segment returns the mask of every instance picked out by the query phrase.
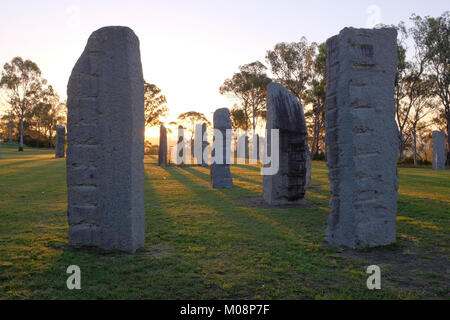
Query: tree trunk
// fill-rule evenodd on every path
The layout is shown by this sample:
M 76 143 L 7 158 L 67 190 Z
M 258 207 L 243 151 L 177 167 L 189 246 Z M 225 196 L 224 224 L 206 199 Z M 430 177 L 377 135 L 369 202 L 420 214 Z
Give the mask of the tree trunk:
M 404 145 L 403 138 L 402 134 L 399 134 L 399 157 L 400 161 L 402 161 L 404 156 L 403 151 L 404 153 Z
M 20 129 L 19 127 L 20 132 L 19 147 L 18 151 L 21 152 L 23 152 L 23 133 L 24 135 L 23 129 L 24 131 L 23 126 L 23 117 L 21 117 L 20 120 Z
M 8 142 L 11 143 L 12 141 L 12 135 L 13 123 L 11 120 L 8 125 L 9 125 L 9 131 Z
M 414 142 L 413 140 L 414 156 L 414 166 L 417 166 L 417 135 L 415 127 L 413 130 L 413 136 Z

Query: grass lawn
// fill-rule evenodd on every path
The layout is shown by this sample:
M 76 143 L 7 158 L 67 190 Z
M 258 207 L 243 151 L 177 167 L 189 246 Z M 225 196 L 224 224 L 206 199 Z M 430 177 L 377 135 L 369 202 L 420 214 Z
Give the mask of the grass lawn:
M 329 194 L 327 170 L 324 162 L 313 162 L 313 187 L 307 191 L 307 200 L 315 206 L 308 208 L 273 209 L 259 205 L 262 192 L 262 179 L 256 166 L 232 166 L 235 188 L 215 191 L 209 187 L 209 169 L 199 167 L 161 168 L 156 165 L 156 157 L 145 157 L 146 245 L 134 255 L 90 249 L 75 250 L 68 247 L 68 231 L 66 209 L 65 159 L 54 159 L 54 150 L 25 148 L 25 152 L 18 154 L 16 145 L 2 144 L 0 164 L 0 299 L 370 299 L 449 298 L 450 188 L 450 170 L 438 172 L 428 167 L 414 168 L 399 168 L 400 196 L 398 206 L 397 243 L 388 247 L 356 251 L 331 247 L 323 240 L 327 223 Z M 374 264 L 381 267 L 381 290 L 369 291 L 366 286 L 366 267 Z M 67 290 L 68 265 L 78 265 L 81 269 L 81 290 Z

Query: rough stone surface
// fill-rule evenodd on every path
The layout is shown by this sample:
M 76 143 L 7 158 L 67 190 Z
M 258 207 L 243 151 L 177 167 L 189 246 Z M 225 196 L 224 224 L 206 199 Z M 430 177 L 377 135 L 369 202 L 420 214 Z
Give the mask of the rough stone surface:
M 178 128 L 177 150 L 177 166 L 184 166 L 186 163 L 186 157 L 185 150 L 186 152 L 185 145 L 184 134 L 184 130 L 183 126 L 180 125 Z
M 233 187 L 233 183 L 229 165 L 226 160 L 229 156 L 227 150 L 230 150 L 231 143 L 231 139 L 227 139 L 227 135 L 226 130 L 231 128 L 230 112 L 227 108 L 223 108 L 215 111 L 213 119 L 214 125 L 214 129 L 220 130 L 221 134 L 222 143 L 221 150 L 215 150 L 220 149 L 218 143 L 219 138 L 215 133 L 214 138 L 212 155 L 213 161 L 211 167 L 211 183 L 213 188 L 226 188 Z M 223 156 L 223 163 L 217 163 L 214 161 L 215 153 L 217 152 L 222 152 Z
M 56 126 L 56 139 L 55 154 L 55 158 L 64 158 L 65 156 L 65 150 L 66 134 L 66 130 L 64 126 Z
M 116 249 L 131 252 L 144 245 L 145 236 L 144 185 L 144 86 L 138 39 L 132 30 L 126 27 L 105 27 L 94 32 L 90 37 L 84 51 L 73 69 L 68 86 L 68 139 L 67 162 L 69 245 L 76 246 L 95 246 L 105 249 Z
M 446 142 L 445 132 L 435 131 L 433 131 L 432 135 L 433 147 L 433 151 L 432 166 L 434 170 L 445 170 L 446 154 L 445 146 Z
M 311 154 L 307 148 L 307 152 L 306 169 L 306 179 L 305 186 L 308 188 L 312 186 L 312 161 Z
M 266 128 L 268 132 L 267 142 L 269 150 L 275 141 L 270 141 L 270 129 L 279 129 L 279 169 L 277 175 L 263 175 L 263 198 L 270 205 L 280 205 L 305 204 L 306 161 L 307 151 L 307 132 L 305 119 L 301 102 L 294 97 L 287 89 L 280 84 L 276 83 L 269 83 L 267 90 L 267 121 Z
M 398 154 L 397 127 L 394 116 L 394 83 L 397 67 L 397 59 L 396 30 L 391 28 L 375 29 L 363 29 L 345 28 L 337 35 L 327 40 L 328 55 L 327 64 L 328 85 L 325 108 L 327 157 L 331 193 L 330 208 L 326 238 L 330 243 L 354 248 L 369 247 L 392 244 L 396 241 L 396 216 L 398 192 L 397 164 Z
M 167 152 L 168 154 L 167 145 L 167 130 L 164 125 L 161 125 L 160 128 L 159 148 L 158 155 L 158 165 L 163 167 L 167 166 Z

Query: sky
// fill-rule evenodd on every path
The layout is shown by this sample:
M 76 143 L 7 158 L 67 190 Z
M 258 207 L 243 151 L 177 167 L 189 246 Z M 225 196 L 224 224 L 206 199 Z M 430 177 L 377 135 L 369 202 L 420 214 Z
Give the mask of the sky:
M 396 24 L 402 20 L 406 22 L 412 14 L 438 16 L 450 8 L 448 0 L 391 0 L 387 1 L 343 0 L 339 1 L 249 0 L 203 1 L 197 0 L 173 1 L 169 0 L 151 1 L 116 0 L 64 1 L 10 1 L 0 0 L 0 66 L 17 55 L 35 61 L 42 70 L 43 75 L 62 97 L 66 99 L 66 87 L 72 69 L 82 52 L 91 33 L 104 26 L 119 25 L 131 27 L 139 38 L 144 76 L 147 82 L 156 84 L 167 98 L 170 111 L 168 121 L 174 120 L 180 113 L 192 110 L 202 112 L 210 119 L 217 108 L 232 107 L 234 101 L 219 94 L 219 87 L 226 78 L 230 78 L 240 65 L 258 60 L 264 63 L 266 51 L 272 49 L 276 43 L 298 41 L 303 35 L 310 41 L 322 43 L 345 27 L 372 27 L 375 23 Z

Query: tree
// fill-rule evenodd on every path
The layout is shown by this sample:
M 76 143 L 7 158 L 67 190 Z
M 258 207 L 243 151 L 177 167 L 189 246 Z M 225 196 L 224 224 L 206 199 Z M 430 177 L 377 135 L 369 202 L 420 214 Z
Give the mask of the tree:
M 282 84 L 296 97 L 300 100 L 304 99 L 305 92 L 309 83 L 313 76 L 314 70 L 314 59 L 318 45 L 314 42 L 309 44 L 306 38 L 302 37 L 299 42 L 287 43 L 282 42 L 275 45 L 274 49 L 267 51 L 266 58 L 271 67 L 271 71 L 274 75 L 276 80 Z
M 324 139 L 324 109 L 326 97 L 326 90 L 327 82 L 326 67 L 327 51 L 326 44 L 322 43 L 319 47 L 319 51 L 314 60 L 314 69 L 309 86 L 304 96 L 304 103 L 312 105 L 312 109 L 305 113 L 305 117 L 313 119 L 312 133 L 313 131 L 313 139 L 311 147 L 311 155 L 318 155 L 319 151 L 319 141 Z
M 415 41 L 420 49 L 425 52 L 427 66 L 432 73 L 433 78 L 436 84 L 436 88 L 435 92 L 442 103 L 446 119 L 448 151 L 450 151 L 450 12 L 446 11 L 440 16 L 436 18 L 427 16 L 423 18 L 414 14 L 410 19 L 414 22 L 414 26 L 411 30 Z M 447 152 L 447 163 L 450 163 L 450 152 Z
M 160 118 L 167 116 L 168 110 L 167 105 L 166 107 L 167 100 L 165 96 L 161 94 L 161 90 L 156 85 L 148 83 L 144 81 L 144 98 L 145 110 L 146 126 L 152 127 L 157 126 L 161 124 Z
M 436 104 L 434 100 L 433 85 L 435 84 L 431 76 L 418 82 L 413 83 L 416 87 L 414 95 L 415 100 L 411 110 L 411 116 L 409 122 L 410 127 L 413 146 L 413 153 L 414 165 L 417 166 L 418 154 L 418 133 L 423 131 L 430 126 L 432 122 L 423 121 L 425 118 L 427 116 L 436 109 Z M 408 90 L 409 94 L 413 91 Z M 410 97 L 406 97 L 410 99 Z
M 205 123 L 209 126 L 211 124 L 209 120 L 208 121 L 204 114 L 199 112 L 194 111 L 191 111 L 180 114 L 177 119 L 183 124 L 185 125 L 184 127 L 191 133 L 191 137 L 190 139 L 191 143 L 191 147 L 193 144 L 193 140 L 195 128 L 196 123 Z
M 29 112 L 32 106 L 32 102 L 39 93 L 46 81 L 41 76 L 41 72 L 37 64 L 29 60 L 24 60 L 20 57 L 14 57 L 11 62 L 4 65 L 0 80 L 0 86 L 6 89 L 8 93 L 8 99 L 11 106 L 12 110 L 19 120 L 19 133 L 20 137 L 19 146 L 19 151 L 23 151 L 24 119 L 27 112 Z
M 261 62 L 257 61 L 239 67 L 239 72 L 234 74 L 231 79 L 226 79 L 219 90 L 222 95 L 229 95 L 240 100 L 241 109 L 243 114 L 250 123 L 253 130 L 255 130 L 257 125 L 257 118 L 264 118 L 266 107 L 267 86 L 272 80 L 265 74 L 266 68 Z
M 239 107 L 236 103 L 230 111 L 230 118 L 233 130 L 236 130 L 241 129 L 247 132 L 250 126 L 250 122 L 243 109 Z
M 395 91 L 394 95 L 395 107 L 395 114 L 398 127 L 399 151 L 399 156 L 400 160 L 404 160 L 404 152 L 412 136 L 409 133 L 410 116 L 414 106 L 425 92 L 421 89 L 425 84 L 424 79 L 425 75 L 426 61 L 425 53 L 418 44 L 415 37 L 413 37 L 414 43 L 414 52 L 412 60 L 407 60 L 406 54 L 407 50 L 406 43 L 406 39 L 413 33 L 413 29 L 407 30 L 404 23 L 400 22 L 398 26 L 395 26 L 399 32 L 399 38 L 397 47 L 398 59 L 398 66 L 395 81 Z

